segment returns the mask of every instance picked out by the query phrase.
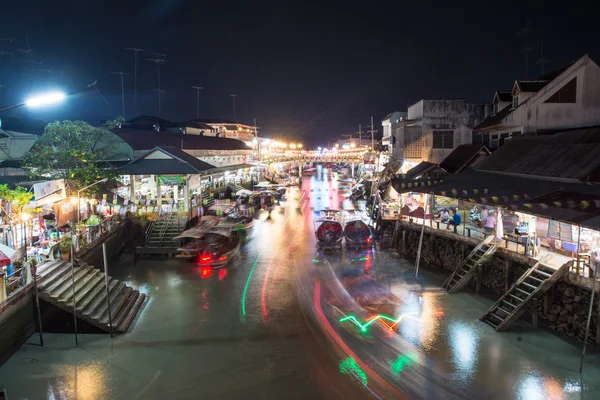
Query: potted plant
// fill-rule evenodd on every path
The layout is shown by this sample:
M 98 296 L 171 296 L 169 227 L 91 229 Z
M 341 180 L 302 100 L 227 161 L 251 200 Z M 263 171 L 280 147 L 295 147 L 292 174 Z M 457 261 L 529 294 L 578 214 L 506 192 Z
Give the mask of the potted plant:
M 72 241 L 71 237 L 68 235 L 66 235 L 60 240 L 59 245 L 59 250 L 61 255 L 61 259 L 65 260 L 69 260 L 70 258 L 71 249 Z

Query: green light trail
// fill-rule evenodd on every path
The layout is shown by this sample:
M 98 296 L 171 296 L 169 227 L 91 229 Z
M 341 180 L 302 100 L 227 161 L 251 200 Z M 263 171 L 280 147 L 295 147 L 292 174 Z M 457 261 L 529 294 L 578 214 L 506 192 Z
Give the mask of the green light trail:
M 390 361 L 389 363 L 391 371 L 393 372 L 395 376 L 399 376 L 405 366 L 408 365 L 413 362 L 414 358 L 414 355 L 410 354 L 405 354 L 407 355 L 401 355 L 394 361 Z
M 360 322 L 355 316 L 351 315 L 341 318 L 338 322 L 344 322 L 349 320 L 359 327 L 361 332 L 366 332 L 368 327 L 376 321 L 379 320 L 383 322 L 390 330 L 393 330 L 394 326 L 398 323 L 403 319 L 412 315 L 417 315 L 418 313 L 414 312 L 401 314 L 396 320 L 390 317 L 385 315 L 379 314 L 368 318 L 364 324 L 360 323 Z M 391 325 L 385 322 L 386 321 L 390 321 Z
M 251 269 L 249 274 L 243 291 L 241 307 L 242 315 L 245 316 L 246 314 L 246 297 L 251 278 L 256 267 L 261 254 L 259 254 L 256 259 Z
M 367 375 L 360 367 L 353 358 L 349 357 L 340 362 L 339 367 L 341 374 L 352 374 L 360 381 L 362 385 L 366 387 L 368 383 Z

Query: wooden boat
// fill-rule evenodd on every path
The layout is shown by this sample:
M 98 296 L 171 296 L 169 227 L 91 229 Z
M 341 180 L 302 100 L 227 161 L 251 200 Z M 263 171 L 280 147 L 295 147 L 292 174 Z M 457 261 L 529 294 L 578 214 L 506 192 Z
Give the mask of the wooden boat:
M 347 246 L 352 247 L 368 247 L 372 245 L 372 230 L 365 222 L 360 219 L 355 219 L 345 223 L 344 230 L 344 235 Z
M 239 232 L 229 230 L 229 228 L 224 228 L 226 229 L 216 227 L 210 232 L 206 234 L 205 239 L 207 243 L 206 245 L 199 254 L 196 263 L 204 268 L 219 268 L 224 266 L 228 263 L 238 254 L 241 243 Z
M 324 248 L 330 248 L 340 246 L 343 238 L 343 228 L 336 218 L 336 211 L 322 211 L 322 216 L 314 222 L 316 226 L 315 233 L 318 242 L 318 246 Z

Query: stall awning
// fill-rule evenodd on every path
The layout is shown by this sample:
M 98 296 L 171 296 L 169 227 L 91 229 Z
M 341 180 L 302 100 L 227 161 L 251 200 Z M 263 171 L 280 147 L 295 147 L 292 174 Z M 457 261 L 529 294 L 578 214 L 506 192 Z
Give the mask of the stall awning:
M 407 192 L 429 193 L 477 203 L 505 207 L 510 209 L 600 230 L 600 186 L 577 183 L 502 174 L 472 170 L 460 174 L 422 180 L 410 180 L 399 178 L 394 179 L 392 183 L 395 190 L 400 193 Z

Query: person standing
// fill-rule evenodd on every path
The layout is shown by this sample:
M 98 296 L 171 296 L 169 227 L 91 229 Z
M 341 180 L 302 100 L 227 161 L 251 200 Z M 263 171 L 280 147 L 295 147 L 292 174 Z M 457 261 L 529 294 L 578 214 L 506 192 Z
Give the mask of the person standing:
M 484 229 L 487 235 L 488 234 L 493 234 L 496 222 L 495 218 L 492 213 L 488 213 L 488 214 L 484 220 Z

